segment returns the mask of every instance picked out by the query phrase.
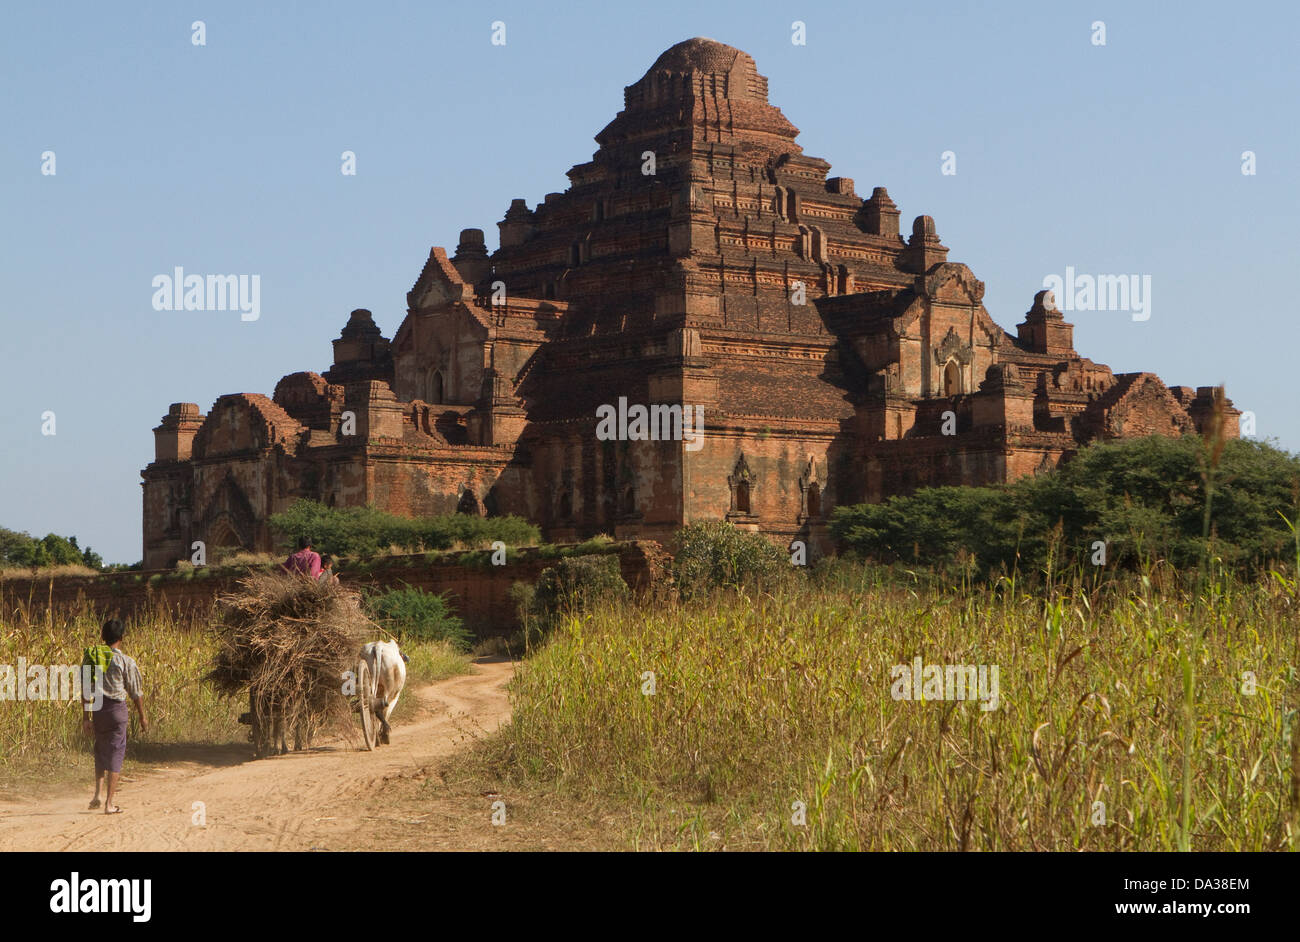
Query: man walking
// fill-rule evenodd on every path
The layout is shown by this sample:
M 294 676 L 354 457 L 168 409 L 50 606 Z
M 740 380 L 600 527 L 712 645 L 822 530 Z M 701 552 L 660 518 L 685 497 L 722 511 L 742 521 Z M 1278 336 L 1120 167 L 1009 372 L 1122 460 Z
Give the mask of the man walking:
M 92 811 L 100 806 L 101 786 L 107 776 L 107 794 L 104 808 L 105 814 L 118 814 L 123 810 L 114 802 L 124 759 L 129 721 L 128 696 L 135 705 L 139 716 L 142 733 L 150 728 L 143 706 L 143 688 L 141 675 L 135 660 L 119 650 L 126 626 L 120 619 L 112 619 L 102 624 L 101 633 L 103 643 L 86 649 L 82 663 L 95 668 L 95 682 L 103 701 L 98 709 L 93 708 L 94 695 L 89 691 L 83 691 L 83 730 L 94 737 L 96 780 L 94 796 L 89 806 Z

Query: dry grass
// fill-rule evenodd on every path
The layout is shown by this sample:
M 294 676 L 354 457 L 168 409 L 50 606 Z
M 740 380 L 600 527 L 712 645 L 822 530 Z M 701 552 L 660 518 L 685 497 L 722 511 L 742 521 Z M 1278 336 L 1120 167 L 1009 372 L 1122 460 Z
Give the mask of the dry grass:
M 130 619 L 122 649 L 138 661 L 144 679 L 146 707 L 152 727 L 143 737 L 132 712 L 125 771 L 129 775 L 142 766 L 193 757 L 194 747 L 243 745 L 252 759 L 247 726 L 238 725 L 238 715 L 247 709 L 247 700 L 223 697 L 215 686 L 202 681 L 219 654 L 218 636 L 207 613 L 183 618 L 161 606 Z M 79 706 L 75 703 L 0 701 L 0 796 L 7 791 L 30 791 L 33 787 L 93 778 L 92 742 L 81 733 Z M 21 656 L 29 665 L 79 665 L 84 647 L 98 642 L 101 619 L 88 611 L 68 615 L 20 606 L 0 612 L 0 665 L 15 666 Z M 404 641 L 401 648 L 411 659 L 408 683 L 429 682 L 468 670 L 468 659 L 444 643 Z M 399 718 L 416 701 L 405 696 L 397 708 Z
M 470 672 L 473 656 L 461 652 L 450 642 L 443 640 L 422 641 L 404 638 L 399 640 L 400 649 L 409 659 L 407 666 L 408 684 L 429 683 L 448 677 Z M 401 710 L 404 699 L 396 709 Z
M 282 563 L 285 558 L 285 554 L 259 553 L 240 551 L 222 553 L 219 548 L 215 554 L 212 562 L 213 568 L 233 568 L 237 567 L 260 568 L 268 567 Z M 179 563 L 176 568 L 183 568 Z
M 1277 578 L 1251 586 L 1220 579 L 1199 602 L 1192 591 L 1144 580 L 1104 590 L 1058 589 L 1047 598 L 1024 593 L 1009 582 L 966 590 L 927 590 L 883 583 L 869 569 L 841 570 L 839 581 L 687 608 L 612 607 L 567 620 L 548 644 L 522 663 L 511 688 L 513 721 L 472 761 L 486 763 L 486 778 L 532 790 L 553 788 L 572 799 L 619 800 L 632 812 L 623 836 L 627 846 L 649 848 L 944 850 L 1278 850 L 1295 845 L 1297 781 L 1292 739 L 1297 707 L 1297 593 L 1294 581 Z M 889 671 L 916 656 L 928 664 L 998 665 L 1001 705 L 986 713 L 974 702 L 894 700 Z M 1189 762 L 1190 827 L 1183 833 L 1183 757 Z M 1258 679 L 1253 696 L 1241 692 L 1247 670 Z M 643 694 L 645 671 L 655 672 L 655 694 Z M 1190 701 L 1184 694 L 1187 664 L 1195 668 Z M 806 824 L 794 824 L 796 801 L 806 807 Z
M 101 574 L 99 570 L 80 564 L 62 564 L 37 568 L 18 566 L 0 567 L 0 581 L 7 579 L 24 580 L 76 576 L 96 576 Z
M 309 741 L 321 730 L 352 732 L 351 701 L 344 695 L 345 673 L 355 670 L 360 646 L 380 633 L 362 611 L 358 593 L 327 581 L 306 579 L 294 574 L 254 573 L 239 582 L 240 591 L 219 597 L 216 628 L 219 650 L 207 678 L 222 695 L 235 698 L 255 692 L 259 715 L 281 717 L 287 730 L 298 731 Z
M 236 725 L 238 710 L 200 680 L 217 652 L 213 636 L 161 609 L 130 620 L 122 648 L 139 662 L 145 685 L 146 707 L 152 726 L 144 741 L 135 718 L 130 723 L 126 771 L 139 762 L 140 746 L 146 741 L 155 753 L 168 744 L 189 743 L 212 744 L 246 741 L 246 728 Z M 17 788 L 93 775 L 92 743 L 80 731 L 80 706 L 76 703 L 0 701 L 0 788 Z M 88 612 L 49 618 L 45 612 L 32 612 L 22 608 L 0 613 L 0 664 L 14 666 L 21 657 L 29 664 L 80 665 L 84 647 L 98 643 L 101 620 Z

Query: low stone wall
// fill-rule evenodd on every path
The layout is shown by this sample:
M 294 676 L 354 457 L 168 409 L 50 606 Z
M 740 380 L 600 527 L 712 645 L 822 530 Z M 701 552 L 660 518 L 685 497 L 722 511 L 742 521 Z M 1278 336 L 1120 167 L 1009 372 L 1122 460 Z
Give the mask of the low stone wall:
M 93 610 L 97 617 L 128 617 L 142 610 L 163 607 L 183 616 L 205 614 L 219 595 L 234 590 L 242 574 L 236 570 L 202 569 L 189 571 L 170 570 L 114 573 L 95 576 L 28 577 L 0 579 L 0 609 L 6 613 L 22 606 L 35 613 Z M 464 554 L 450 553 L 429 559 L 423 553 L 374 559 L 352 571 L 344 568 L 339 575 L 344 584 L 380 588 L 408 585 L 435 593 L 446 593 L 450 606 L 479 637 L 512 633 L 519 625 L 508 593 L 514 582 L 534 583 L 542 571 L 556 562 L 554 556 L 543 556 L 536 547 L 512 551 L 510 562 L 501 566 L 460 561 Z M 666 556 L 658 544 L 648 540 L 611 544 L 609 552 L 617 555 L 623 578 L 634 591 L 647 591 L 662 580 Z

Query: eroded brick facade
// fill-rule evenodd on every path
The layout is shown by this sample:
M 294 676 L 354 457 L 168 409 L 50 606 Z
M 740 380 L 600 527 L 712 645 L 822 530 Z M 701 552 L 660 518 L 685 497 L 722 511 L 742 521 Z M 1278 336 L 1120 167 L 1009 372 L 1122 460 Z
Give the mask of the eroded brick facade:
M 1055 466 L 1089 439 L 1199 430 L 1211 411 L 1212 389 L 1167 388 L 1152 373 L 1118 374 L 1075 353 L 1071 331 L 1048 292 L 1038 292 L 1014 335 L 997 326 L 981 303 L 985 287 L 964 264 L 949 262 L 931 217 L 918 216 L 904 239 L 898 209 L 882 186 L 863 200 L 848 177 L 828 177 L 829 163 L 801 152 L 793 125 L 768 101 L 767 83 L 748 54 L 711 40 L 693 39 L 670 48 L 625 94 L 624 109 L 599 135 L 592 160 L 569 170 L 570 186 L 532 208 L 516 198 L 499 224 L 500 249 L 488 254 L 481 229 L 465 229 L 453 256 L 435 246 L 407 299 L 407 315 L 390 343 L 365 310 L 354 311 L 334 346 L 334 364 L 325 374 L 296 373 L 281 379 L 272 396 L 223 395 L 205 417 L 194 404 L 175 404 L 155 432 L 158 458 L 143 471 L 145 564 L 152 569 L 189 556 L 190 542 L 270 550 L 269 515 L 302 496 L 337 506 L 372 504 L 401 514 L 516 513 L 540 523 L 549 539 L 566 540 L 603 532 L 622 538 L 664 539 L 686 521 L 726 518 L 779 539 L 824 544 L 827 513 L 837 504 L 876 500 L 927 485 L 998 483 Z M 621 398 L 635 404 L 687 404 L 704 409 L 704 446 L 692 451 L 681 441 L 599 441 L 596 410 Z

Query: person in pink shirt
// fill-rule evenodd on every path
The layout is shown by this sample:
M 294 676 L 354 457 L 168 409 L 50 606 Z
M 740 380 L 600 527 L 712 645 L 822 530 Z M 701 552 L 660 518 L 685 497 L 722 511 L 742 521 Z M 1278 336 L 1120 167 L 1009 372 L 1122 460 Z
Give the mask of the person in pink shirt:
M 312 550 L 311 540 L 305 536 L 298 539 L 298 550 L 287 558 L 282 567 L 286 572 L 303 574 L 314 580 L 318 578 L 321 572 L 321 556 Z

